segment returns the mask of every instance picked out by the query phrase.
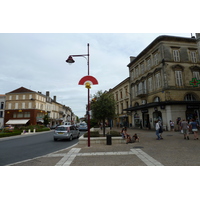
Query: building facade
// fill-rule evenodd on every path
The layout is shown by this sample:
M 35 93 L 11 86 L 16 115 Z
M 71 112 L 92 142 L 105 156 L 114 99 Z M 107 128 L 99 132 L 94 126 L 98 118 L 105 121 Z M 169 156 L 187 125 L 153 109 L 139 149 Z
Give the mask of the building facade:
M 4 124 L 12 124 L 16 125 L 13 123 L 30 125 L 43 124 L 43 119 L 45 115 L 48 115 L 50 120 L 50 126 L 57 124 L 62 124 L 63 121 L 68 121 L 68 119 L 72 120 L 71 116 L 69 119 L 65 114 L 65 113 L 70 111 L 69 107 L 67 107 L 57 102 L 56 101 L 56 96 L 52 99 L 49 94 L 48 90 L 45 95 L 40 92 L 36 92 L 23 87 L 17 89 L 5 94 L 5 111 Z M 72 114 L 74 113 L 70 112 L 70 116 L 74 115 Z
M 0 95 L 0 129 L 4 124 L 4 116 L 5 114 L 4 115 L 5 111 L 5 100 L 6 96 L 4 95 Z
M 199 39 L 200 38 L 197 34 L 197 37 L 188 38 L 169 36 L 161 36 L 157 38 L 136 57 L 131 57 L 131 61 L 128 65 L 130 77 L 131 106 L 125 110 L 131 112 L 133 127 L 138 128 L 154 129 L 156 120 L 161 120 L 166 130 L 169 130 L 170 126 L 169 124 L 170 120 L 176 122 L 177 118 L 185 119 L 188 120 L 192 118 L 197 119 L 200 117 L 200 87 L 195 87 L 194 86 L 194 80 L 200 80 L 200 57 L 198 49 L 200 44 Z
M 124 110 L 124 109 L 129 108 L 131 104 L 130 97 L 129 80 L 130 78 L 128 77 L 116 86 L 113 88 L 109 90 L 109 94 L 110 93 L 113 95 L 116 102 L 116 117 L 113 122 L 113 126 L 122 127 L 122 126 L 126 126 L 127 127 L 132 126 L 131 121 L 131 115 L 129 115 L 130 112 Z

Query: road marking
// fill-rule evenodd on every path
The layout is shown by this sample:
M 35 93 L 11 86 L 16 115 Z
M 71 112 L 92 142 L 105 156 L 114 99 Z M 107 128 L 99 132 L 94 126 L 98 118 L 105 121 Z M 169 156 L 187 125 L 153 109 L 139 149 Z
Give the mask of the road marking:
M 65 155 L 55 166 L 70 166 L 70 165 L 78 153 L 81 149 L 82 148 L 73 148 L 66 154 Z
M 71 162 L 72 163 L 76 156 L 96 156 L 117 155 L 135 155 L 141 160 L 148 166 L 163 166 L 161 163 L 156 160 L 140 149 L 130 149 L 130 151 L 112 152 L 102 152 L 84 153 L 80 153 L 78 152 L 82 149 L 80 148 L 73 148 L 66 154 L 58 154 L 52 155 L 54 154 L 49 155 L 49 157 L 52 157 L 64 155 L 64 157 L 55 165 L 58 166 L 70 166 Z
M 140 149 L 130 149 L 132 152 L 136 154 L 138 158 L 139 158 L 148 166 L 163 166 L 161 163 L 156 160 Z

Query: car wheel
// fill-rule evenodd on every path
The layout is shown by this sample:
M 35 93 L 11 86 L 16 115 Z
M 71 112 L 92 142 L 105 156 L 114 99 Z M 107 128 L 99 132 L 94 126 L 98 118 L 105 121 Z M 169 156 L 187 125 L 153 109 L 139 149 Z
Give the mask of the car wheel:
M 55 139 L 54 137 L 54 141 L 57 141 L 56 137 Z
M 72 136 L 72 134 L 69 139 L 71 142 L 73 138 Z
M 78 133 L 77 138 L 77 140 L 80 136 L 80 133 Z

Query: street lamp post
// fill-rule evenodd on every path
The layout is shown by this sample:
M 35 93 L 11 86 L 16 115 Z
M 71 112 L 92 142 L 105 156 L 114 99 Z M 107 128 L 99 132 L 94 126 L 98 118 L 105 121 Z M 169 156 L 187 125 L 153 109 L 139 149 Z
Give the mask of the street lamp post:
M 88 83 L 85 84 L 87 89 L 88 89 L 88 104 L 87 108 L 88 124 L 88 147 L 90 147 L 90 111 L 89 113 L 90 109 L 90 98 L 89 100 L 90 96 L 90 83 L 86 82 Z M 90 73 L 89 58 L 89 44 L 87 44 L 87 52 L 88 50 L 87 54 L 75 55 L 70 55 L 66 61 L 68 63 L 74 63 L 75 61 L 74 62 L 73 57 L 87 57 L 88 74 L 87 78 L 88 77 L 90 77 L 89 71 Z

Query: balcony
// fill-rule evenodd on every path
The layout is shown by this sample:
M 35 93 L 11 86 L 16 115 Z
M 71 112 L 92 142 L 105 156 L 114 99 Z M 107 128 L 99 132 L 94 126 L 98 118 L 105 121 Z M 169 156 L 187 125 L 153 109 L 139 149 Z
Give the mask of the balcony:
M 142 89 L 137 91 L 136 96 L 141 98 L 146 96 L 147 94 L 147 90 L 146 89 Z

